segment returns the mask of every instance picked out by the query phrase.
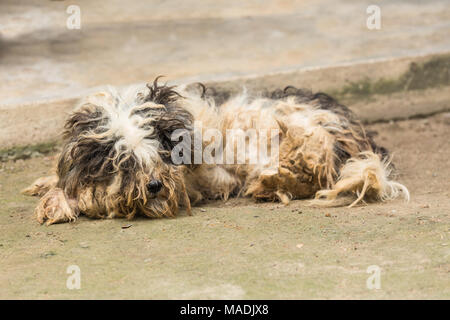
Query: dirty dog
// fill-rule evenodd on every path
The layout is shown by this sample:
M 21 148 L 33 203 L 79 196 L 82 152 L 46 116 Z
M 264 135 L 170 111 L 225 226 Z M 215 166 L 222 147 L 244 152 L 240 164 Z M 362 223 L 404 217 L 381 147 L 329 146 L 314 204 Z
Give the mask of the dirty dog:
M 120 92 L 112 88 L 89 96 L 68 116 L 63 134 L 64 143 L 56 165 L 56 175 L 40 178 L 22 192 L 42 197 L 35 211 L 38 222 L 49 224 L 73 221 L 81 214 L 94 218 L 124 217 L 130 219 L 137 215 L 152 217 L 175 217 L 181 207 L 190 214 L 191 206 L 207 199 L 227 199 L 231 196 L 247 196 L 259 201 L 279 201 L 287 205 L 292 199 L 310 199 L 310 205 L 329 206 L 355 205 L 362 202 L 384 201 L 402 196 L 409 200 L 409 193 L 405 186 L 389 179 L 392 168 L 388 151 L 375 144 L 372 133 L 366 132 L 349 109 L 327 95 L 289 87 L 256 97 L 243 93 L 218 103 L 206 93 L 204 86 L 198 90 L 160 85 L 158 79 L 141 90 L 133 88 Z M 271 153 L 261 161 L 254 161 L 255 153 L 247 153 L 242 157 L 242 150 L 238 150 L 237 135 L 252 129 Z M 220 148 L 224 151 L 219 156 L 233 161 L 206 162 L 202 153 L 209 150 L 210 155 L 217 156 Z M 207 133 L 211 129 L 223 136 L 220 142 L 216 135 Z M 185 160 L 180 163 L 173 154 Z

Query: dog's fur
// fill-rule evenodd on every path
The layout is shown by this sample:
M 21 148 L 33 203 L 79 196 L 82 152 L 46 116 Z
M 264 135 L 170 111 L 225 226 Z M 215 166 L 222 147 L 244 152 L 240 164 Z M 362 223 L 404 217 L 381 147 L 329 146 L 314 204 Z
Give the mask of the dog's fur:
M 402 195 L 409 200 L 408 190 L 402 185 L 388 179 L 391 169 L 389 153 L 375 144 L 371 133 L 366 133 L 349 109 L 322 92 L 317 94 L 291 87 L 273 92 L 266 97 L 251 97 L 244 93 L 217 105 L 212 98 L 205 95 L 205 90 L 200 94 L 184 89 L 159 85 L 157 79 L 144 90 L 129 89 L 121 93 L 113 89 L 89 96 L 67 119 L 63 136 L 65 142 L 57 163 L 56 176 L 39 179 L 23 193 L 42 197 L 36 211 L 38 222 L 50 224 L 75 220 L 80 213 L 92 218 L 133 217 L 138 214 L 150 217 L 174 217 L 182 206 L 190 213 L 190 206 L 204 199 L 227 199 L 231 196 L 249 196 L 257 200 L 278 201 L 288 204 L 291 199 L 315 198 L 311 204 L 328 206 L 356 204 L 362 201 L 382 201 Z M 228 129 L 279 129 L 279 163 L 270 157 L 265 163 L 254 164 L 248 156 L 242 164 L 209 164 L 175 165 L 171 158 L 171 152 L 177 143 L 171 140 L 172 133 L 179 128 L 194 136 L 194 124 L 201 120 L 203 133 L 210 128 L 219 130 L 226 138 L 223 142 L 224 150 L 236 150 L 234 137 L 225 135 Z M 214 137 L 204 137 L 201 152 L 214 141 Z M 149 186 L 154 181 L 161 181 L 160 192 L 154 192 Z M 269 153 L 273 142 L 267 138 Z M 193 153 L 193 146 L 184 146 Z

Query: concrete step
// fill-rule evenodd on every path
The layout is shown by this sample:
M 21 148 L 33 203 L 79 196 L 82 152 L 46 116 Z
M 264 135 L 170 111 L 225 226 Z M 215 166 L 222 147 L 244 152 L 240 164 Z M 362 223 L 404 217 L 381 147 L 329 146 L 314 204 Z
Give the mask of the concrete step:
M 367 62 L 324 68 L 309 69 L 290 72 L 230 79 L 225 81 L 205 82 L 208 87 L 213 87 L 219 95 L 228 95 L 240 92 L 244 87 L 251 92 L 258 93 L 291 85 L 316 91 L 323 91 L 333 95 L 353 110 L 363 122 L 375 122 L 429 115 L 450 110 L 450 54 L 426 56 Z M 16 106 L 12 108 L 4 108 L 0 114 L 0 144 L 3 148 L 21 145 L 27 145 L 59 140 L 65 118 L 77 103 L 77 98 L 47 100 L 46 102 L 29 103 Z M 403 84 L 411 82 L 415 85 L 411 88 L 405 88 Z M 436 74 L 437 78 L 430 78 L 428 74 Z M 384 91 L 385 83 L 390 91 Z
M 152 81 L 156 76 L 164 74 L 171 83 L 186 83 L 200 81 L 231 90 L 240 90 L 244 85 L 255 90 L 267 89 L 292 85 L 339 94 L 339 90 L 365 80 L 396 79 L 408 70 L 412 62 L 421 63 L 441 52 L 450 52 L 450 7 L 447 0 L 432 0 L 425 2 L 394 0 L 376 1 L 381 9 L 381 30 L 369 30 L 366 25 L 366 9 L 372 1 L 340 0 L 277 1 L 273 0 L 253 1 L 207 1 L 181 0 L 144 2 L 133 0 L 124 5 L 122 1 L 77 1 L 81 11 L 81 30 L 69 30 L 66 26 L 68 3 L 63 1 L 3 0 L 0 4 L 0 141 L 0 148 L 42 142 L 57 139 L 64 119 L 79 97 L 108 84 L 119 86 Z M 391 103 L 384 113 L 377 116 L 352 101 L 343 100 L 354 107 L 365 121 L 398 117 L 401 112 L 407 117 L 429 110 L 441 110 L 447 101 L 447 94 L 435 88 L 436 107 L 430 107 L 429 97 L 412 109 L 395 109 Z M 404 101 L 399 92 L 397 100 Z M 421 101 L 417 96 L 414 101 Z

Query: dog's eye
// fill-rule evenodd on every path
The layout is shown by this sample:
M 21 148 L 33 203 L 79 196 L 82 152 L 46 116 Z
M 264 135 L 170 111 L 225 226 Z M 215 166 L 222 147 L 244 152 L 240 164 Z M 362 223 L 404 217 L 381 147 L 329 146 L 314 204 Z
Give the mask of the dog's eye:
M 158 180 L 152 180 L 147 186 L 148 191 L 152 193 L 157 193 L 161 190 L 162 186 L 162 182 Z

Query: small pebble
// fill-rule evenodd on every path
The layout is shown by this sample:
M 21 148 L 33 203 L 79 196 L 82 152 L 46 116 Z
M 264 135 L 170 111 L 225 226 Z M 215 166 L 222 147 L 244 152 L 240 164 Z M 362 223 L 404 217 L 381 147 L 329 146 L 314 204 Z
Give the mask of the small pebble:
M 81 248 L 89 248 L 89 245 L 85 242 L 80 242 L 79 244 Z

